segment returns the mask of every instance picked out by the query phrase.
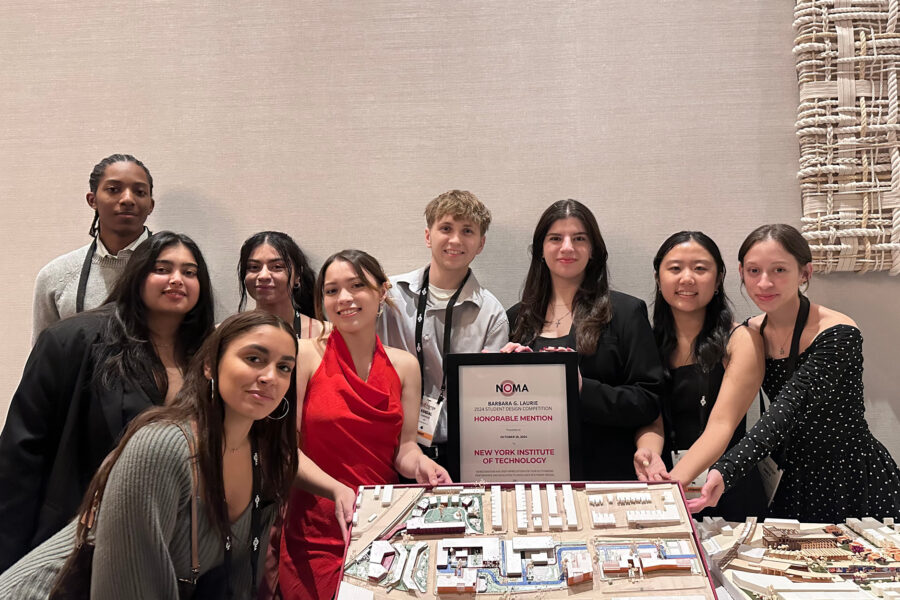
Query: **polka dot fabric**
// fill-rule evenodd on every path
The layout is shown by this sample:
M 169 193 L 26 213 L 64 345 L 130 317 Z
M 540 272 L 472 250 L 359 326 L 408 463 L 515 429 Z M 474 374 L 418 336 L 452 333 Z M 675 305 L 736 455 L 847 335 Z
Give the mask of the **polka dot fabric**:
M 774 399 L 769 408 L 746 436 L 713 467 L 721 472 L 728 490 L 760 461 L 771 454 L 776 454 L 784 474 L 770 510 L 770 516 L 799 519 L 804 522 L 841 522 L 850 517 L 900 517 L 900 471 L 888 452 L 870 433 L 864 414 L 862 336 L 857 328 L 846 325 L 836 325 L 821 332 L 800 356 L 794 374 L 787 374 L 787 359 L 767 359 L 763 388 L 769 398 Z

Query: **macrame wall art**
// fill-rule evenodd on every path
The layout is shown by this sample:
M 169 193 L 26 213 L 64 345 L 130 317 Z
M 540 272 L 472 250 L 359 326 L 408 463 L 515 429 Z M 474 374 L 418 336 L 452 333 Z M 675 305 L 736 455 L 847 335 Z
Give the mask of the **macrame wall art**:
M 847 271 L 865 272 L 889 270 L 892 275 L 900 274 L 900 103 L 898 73 L 900 66 L 900 0 L 797 0 L 795 10 L 795 55 L 799 86 L 797 133 L 800 145 L 800 177 L 803 211 L 802 230 L 812 249 L 817 272 Z

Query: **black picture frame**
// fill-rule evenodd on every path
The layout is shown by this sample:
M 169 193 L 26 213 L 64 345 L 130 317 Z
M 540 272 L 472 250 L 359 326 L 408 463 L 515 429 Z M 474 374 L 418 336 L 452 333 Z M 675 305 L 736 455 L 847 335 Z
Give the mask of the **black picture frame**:
M 580 422 L 578 409 L 580 395 L 578 389 L 578 355 L 574 352 L 523 352 L 519 353 L 466 353 L 448 354 L 446 362 L 447 388 L 448 441 L 446 466 L 454 482 L 460 482 L 461 449 L 460 444 L 460 427 L 462 415 L 460 411 L 460 369 L 475 368 L 483 366 L 519 366 L 558 364 L 565 368 L 565 398 L 568 421 L 567 425 L 569 452 L 569 481 L 579 480 L 583 477 Z

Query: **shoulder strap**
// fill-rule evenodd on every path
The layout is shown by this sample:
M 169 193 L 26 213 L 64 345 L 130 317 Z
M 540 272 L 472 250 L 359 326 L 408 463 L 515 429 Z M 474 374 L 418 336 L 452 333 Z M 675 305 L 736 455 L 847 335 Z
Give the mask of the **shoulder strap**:
M 195 448 L 193 431 L 195 426 L 192 423 L 190 434 L 183 424 L 177 423 L 185 437 L 189 448 L 192 478 L 191 511 L 191 569 L 192 579 L 191 584 L 195 584 L 200 575 L 200 570 L 198 550 L 198 512 L 199 484 L 197 458 L 197 454 Z

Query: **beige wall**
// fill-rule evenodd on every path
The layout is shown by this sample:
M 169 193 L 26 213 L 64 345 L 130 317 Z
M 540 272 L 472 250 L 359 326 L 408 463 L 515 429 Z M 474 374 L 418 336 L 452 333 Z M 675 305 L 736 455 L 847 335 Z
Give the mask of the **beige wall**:
M 483 255 L 474 263 L 479 278 L 507 304 L 515 302 L 526 266 L 526 246 L 537 217 L 550 202 L 567 196 L 582 199 L 595 210 L 609 244 L 614 287 L 647 298 L 651 291 L 650 258 L 662 239 L 679 228 L 702 228 L 720 242 L 732 268 L 742 236 L 762 222 L 798 222 L 797 145 L 793 130 L 797 93 L 792 58 L 792 6 L 782 0 L 734 3 L 694 2 L 421 2 L 417 1 L 220 3 L 216 6 L 162 2 L 139 4 L 115 0 L 103 3 L 7 2 L 0 6 L 0 115 L 0 196 L 4 209 L 3 312 L 0 318 L 6 342 L 0 350 L 0 416 L 16 385 L 29 348 L 32 283 L 39 268 L 54 256 L 85 243 L 91 215 L 83 200 L 91 165 L 110 152 L 132 152 L 146 162 L 157 181 L 152 229 L 172 228 L 192 234 L 206 253 L 216 284 L 221 317 L 237 305 L 234 265 L 241 240 L 263 228 L 283 229 L 294 235 L 317 262 L 336 249 L 358 245 L 380 258 L 389 272 L 401 272 L 426 262 L 421 211 L 428 199 L 452 187 L 474 190 L 491 208 L 495 219 Z M 866 337 L 866 381 L 870 424 L 896 456 L 900 456 L 895 340 L 900 338 L 899 280 L 877 275 L 840 275 L 813 282 L 812 298 L 853 314 Z M 737 292 L 733 267 L 728 287 L 742 316 L 752 310 Z

